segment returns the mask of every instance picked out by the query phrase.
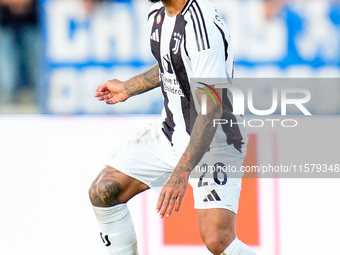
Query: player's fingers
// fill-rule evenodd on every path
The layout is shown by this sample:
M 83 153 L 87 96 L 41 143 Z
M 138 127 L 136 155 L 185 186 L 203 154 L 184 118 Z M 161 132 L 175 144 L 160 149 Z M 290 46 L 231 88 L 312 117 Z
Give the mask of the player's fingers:
M 178 196 L 177 201 L 175 208 L 175 212 L 178 212 L 180 208 L 182 202 L 183 196 Z
M 104 96 L 98 95 L 94 97 L 96 97 L 99 101 L 101 101 L 105 100 Z
M 170 217 L 172 211 L 174 207 L 175 203 L 177 199 L 177 196 L 172 195 L 171 199 L 170 197 L 169 205 L 168 205 L 166 217 Z
M 96 98 L 100 101 L 107 100 L 109 99 L 104 96 L 100 95 L 99 94 Z
M 99 98 L 104 96 L 110 94 L 110 91 L 106 90 L 98 92 L 97 91 L 94 95 L 95 98 L 96 96 L 99 100 Z
M 102 95 L 98 95 L 97 99 L 100 101 L 106 100 L 105 101 L 105 102 L 109 102 L 113 103 L 112 102 L 116 103 L 116 101 L 111 93 L 102 93 Z
M 159 213 L 161 218 L 163 218 L 169 205 L 171 198 L 171 194 L 169 194 L 165 193 L 165 196 L 163 200 L 162 204 L 160 208 L 160 212 Z
M 96 91 L 99 92 L 104 92 L 102 91 L 107 90 L 107 86 L 106 83 L 103 84 L 97 87 Z
M 113 95 L 110 93 L 106 93 L 108 94 L 102 95 L 102 98 L 105 100 L 112 100 L 113 99 Z
M 118 101 L 114 99 L 106 99 L 103 101 L 107 104 L 116 104 Z
M 157 214 L 160 210 L 164 199 L 165 195 L 163 191 L 163 189 L 160 194 L 157 202 L 156 210 Z

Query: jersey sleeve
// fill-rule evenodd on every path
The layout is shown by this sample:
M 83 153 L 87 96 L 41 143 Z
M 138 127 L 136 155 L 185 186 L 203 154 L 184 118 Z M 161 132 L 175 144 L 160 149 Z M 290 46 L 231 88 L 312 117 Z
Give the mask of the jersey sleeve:
M 233 72 L 233 57 L 229 43 L 229 33 L 225 28 L 221 27 L 210 19 L 212 21 L 204 23 L 197 24 L 193 21 L 188 23 L 186 31 L 187 36 L 186 39 L 186 46 L 191 63 L 192 73 L 192 78 L 232 78 Z

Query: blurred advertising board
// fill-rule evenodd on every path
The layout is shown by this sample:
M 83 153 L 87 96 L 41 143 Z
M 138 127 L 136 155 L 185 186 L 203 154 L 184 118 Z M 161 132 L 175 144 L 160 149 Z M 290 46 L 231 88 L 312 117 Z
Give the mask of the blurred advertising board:
M 44 46 L 44 62 L 39 97 L 40 106 L 43 113 L 73 114 L 140 113 L 159 113 L 162 107 L 162 100 L 159 88 L 113 107 L 100 103 L 93 97 L 96 87 L 110 79 L 116 78 L 125 80 L 151 66 L 155 63 L 149 48 L 149 38 L 147 24 L 147 15 L 151 4 L 147 0 L 123 1 L 103 1 L 92 9 L 86 9 L 83 0 L 40 0 L 40 9 Z M 264 1 L 252 0 L 241 1 L 235 0 L 226 1 L 215 0 L 212 1 L 226 21 L 231 32 L 236 66 L 235 77 L 269 78 L 288 77 L 319 77 L 340 77 L 340 4 L 335 1 L 296 1 L 282 7 L 277 14 L 270 18 L 264 17 Z

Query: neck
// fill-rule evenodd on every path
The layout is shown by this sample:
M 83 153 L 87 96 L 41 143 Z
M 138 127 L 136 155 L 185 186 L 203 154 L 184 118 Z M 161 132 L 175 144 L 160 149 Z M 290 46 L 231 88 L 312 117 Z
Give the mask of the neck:
M 162 2 L 165 7 L 167 14 L 171 17 L 178 15 L 181 12 L 185 5 L 188 0 L 162 0 Z

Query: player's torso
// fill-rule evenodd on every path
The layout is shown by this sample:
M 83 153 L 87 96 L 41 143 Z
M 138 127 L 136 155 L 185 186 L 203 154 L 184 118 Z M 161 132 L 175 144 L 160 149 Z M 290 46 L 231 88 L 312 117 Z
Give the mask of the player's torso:
M 189 0 L 187 5 L 179 15 L 172 17 L 167 15 L 164 7 L 155 10 L 151 19 L 151 26 L 150 41 L 152 53 L 159 63 L 161 84 L 164 101 L 164 132 L 171 142 L 176 146 L 183 146 L 180 150 L 185 148 L 190 138 L 190 120 L 196 119 L 197 113 L 191 108 L 195 108 L 192 100 L 192 92 L 190 88 L 190 78 L 208 78 L 212 77 L 219 78 L 224 78 L 231 77 L 233 59 L 231 53 L 228 58 L 222 59 L 217 66 L 206 72 L 206 64 L 199 65 L 193 61 L 193 52 L 199 54 L 208 52 L 216 37 L 219 39 L 226 37 L 221 28 L 216 28 L 220 25 L 215 23 L 223 22 L 220 18 L 213 7 L 206 4 L 206 0 Z M 216 33 L 208 33 L 212 23 Z M 221 130 L 221 137 L 226 138 L 222 130 Z M 219 55 L 223 55 L 223 48 Z M 198 4 L 203 2 L 203 7 Z

